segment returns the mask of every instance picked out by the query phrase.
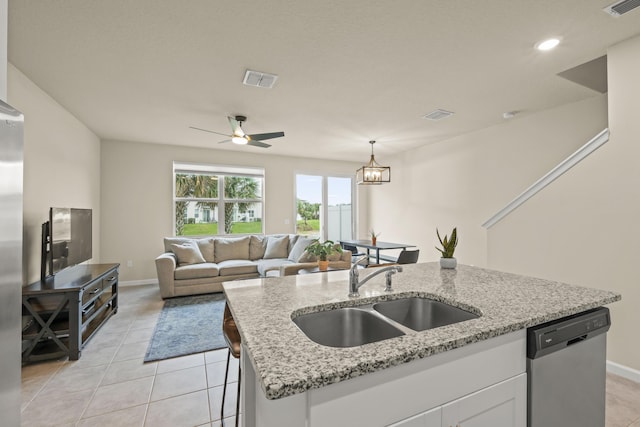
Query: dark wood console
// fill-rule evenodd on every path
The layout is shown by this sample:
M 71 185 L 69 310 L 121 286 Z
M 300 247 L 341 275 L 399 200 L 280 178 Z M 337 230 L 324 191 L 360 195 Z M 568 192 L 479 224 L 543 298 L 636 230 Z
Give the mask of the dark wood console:
M 22 309 L 23 319 L 22 342 L 22 359 L 24 363 L 68 356 L 71 361 L 79 359 L 82 349 L 104 323 L 118 311 L 118 272 L 119 264 L 88 264 L 73 267 L 62 271 L 55 275 L 22 288 Z

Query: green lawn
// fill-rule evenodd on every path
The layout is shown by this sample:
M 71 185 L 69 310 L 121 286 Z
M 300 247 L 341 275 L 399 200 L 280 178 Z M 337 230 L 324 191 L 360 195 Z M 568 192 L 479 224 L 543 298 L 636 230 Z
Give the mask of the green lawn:
M 315 235 L 319 233 L 320 227 L 319 220 L 308 220 L 306 228 L 303 220 L 297 220 L 297 226 L 296 233 L 304 235 L 313 234 Z
M 187 236 L 210 235 L 214 235 L 218 234 L 218 223 L 199 223 L 195 224 L 184 224 L 183 235 Z M 258 234 L 262 232 L 262 226 L 261 222 L 237 222 L 232 224 L 232 234 Z

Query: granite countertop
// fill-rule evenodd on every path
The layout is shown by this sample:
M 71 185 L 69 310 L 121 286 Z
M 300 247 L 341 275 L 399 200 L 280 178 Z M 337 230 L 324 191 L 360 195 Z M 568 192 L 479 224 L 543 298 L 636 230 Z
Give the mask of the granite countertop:
M 360 298 L 348 298 L 348 271 L 344 271 L 229 282 L 223 284 L 227 299 L 263 391 L 268 399 L 278 399 L 397 365 L 604 305 L 620 300 L 621 296 L 616 293 L 462 265 L 456 270 L 441 270 L 437 263 L 403 265 L 404 271 L 393 276 L 393 293 L 384 293 L 384 274 L 377 275 L 359 289 Z M 336 348 L 319 345 L 307 338 L 292 321 L 292 313 L 299 314 L 340 307 L 361 305 L 385 299 L 394 299 L 408 296 L 420 296 L 427 297 L 482 314 L 479 318 L 425 331 L 351 348 Z M 360 278 L 365 278 L 369 270 L 360 270 Z

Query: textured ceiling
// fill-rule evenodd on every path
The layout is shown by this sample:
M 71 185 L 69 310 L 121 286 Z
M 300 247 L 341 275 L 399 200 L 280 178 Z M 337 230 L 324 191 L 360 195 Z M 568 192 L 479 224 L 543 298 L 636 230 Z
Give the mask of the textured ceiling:
M 393 1 L 347 0 L 304 1 L 124 0 L 9 0 L 9 61 L 102 138 L 238 150 L 261 153 L 362 161 L 368 160 L 370 138 L 377 140 L 376 156 L 382 164 L 385 156 L 503 122 L 502 112 L 520 111 L 514 120 L 540 110 L 594 96 L 599 93 L 555 75 L 605 54 L 608 46 L 640 33 L 640 8 L 615 19 L 601 10 L 611 2 L 598 0 L 399 0 Z M 270 149 L 216 143 L 226 138 L 189 129 L 194 126 L 228 133 L 227 115 L 248 115 L 244 128 L 249 134 L 284 130 L 286 137 L 273 140 Z M 276 74 L 280 77 L 272 90 L 242 85 L 246 68 Z M 532 48 L 537 41 L 554 35 L 562 38 L 561 46 L 544 54 Z M 457 114 L 440 122 L 425 120 L 422 116 L 439 107 Z

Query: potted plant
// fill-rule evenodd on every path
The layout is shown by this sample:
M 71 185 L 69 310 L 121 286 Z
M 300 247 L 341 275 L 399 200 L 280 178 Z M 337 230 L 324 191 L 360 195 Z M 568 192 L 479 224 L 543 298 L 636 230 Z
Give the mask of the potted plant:
M 457 265 L 457 260 L 453 255 L 458 242 L 457 234 L 457 230 L 454 226 L 450 238 L 446 234 L 443 239 L 441 238 L 438 229 L 436 229 L 437 235 L 439 241 L 442 246 L 442 249 L 435 247 L 441 254 L 440 262 L 441 268 L 448 269 L 455 269 Z
M 370 233 L 372 245 L 376 246 L 377 237 L 381 234 L 375 232 L 374 229 L 370 229 Z
M 315 239 L 312 243 L 308 245 L 305 251 L 318 257 L 318 267 L 320 271 L 327 271 L 328 267 L 328 262 L 327 257 L 335 253 L 342 253 L 342 248 L 338 245 L 336 245 L 333 241 L 329 240 L 322 242 L 321 243 L 319 239 Z

